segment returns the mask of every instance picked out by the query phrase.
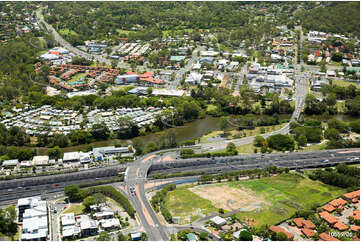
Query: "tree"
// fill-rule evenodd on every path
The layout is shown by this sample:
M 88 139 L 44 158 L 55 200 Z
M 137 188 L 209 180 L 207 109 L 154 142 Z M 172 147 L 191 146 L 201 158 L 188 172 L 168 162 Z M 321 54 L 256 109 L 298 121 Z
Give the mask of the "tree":
M 341 52 L 336 52 L 338 53 L 333 53 L 331 59 L 336 62 L 341 62 L 343 57 L 343 53 Z
M 94 197 L 93 196 L 89 196 L 85 198 L 82 203 L 84 206 L 86 211 L 90 211 L 90 206 L 95 205 L 96 203 L 96 201 Z
M 279 241 L 288 241 L 289 240 L 287 236 L 284 232 L 279 232 L 281 233 L 277 233 L 276 236 L 276 240 Z
M 148 239 L 148 237 L 146 233 L 144 232 L 142 232 L 141 235 L 141 240 L 143 241 L 147 241 Z
M 336 103 L 336 95 L 335 93 L 332 93 L 328 94 L 328 95 L 325 100 L 327 104 L 328 105 L 330 106 L 334 106 Z
M 104 231 L 103 232 L 102 231 L 98 237 L 97 237 L 96 241 L 110 241 L 111 239 L 111 238 L 108 232 Z
M 90 132 L 91 132 L 92 136 L 95 140 L 105 140 L 109 138 L 110 132 L 108 128 L 105 124 L 106 123 L 103 123 L 99 124 L 94 124 Z
M 118 241 L 127 241 L 128 239 L 127 235 L 126 237 L 122 232 L 119 232 L 117 236 Z
M 263 143 L 265 140 L 262 136 L 256 136 L 254 139 L 254 146 L 261 147 Z
M 229 152 L 236 150 L 236 147 L 234 143 L 232 142 L 231 142 L 227 144 L 227 146 L 226 150 Z
M 239 239 L 241 241 L 252 241 L 253 239 L 252 234 L 248 231 L 244 230 L 240 232 L 238 240 Z
M 199 239 L 203 241 L 206 241 L 208 237 L 208 233 L 206 232 L 201 232 L 199 235 Z
M 329 139 L 330 140 L 339 140 L 341 137 L 338 130 L 334 128 L 329 128 L 328 130 L 327 128 L 324 134 L 325 138 Z
M 56 146 L 52 148 L 49 148 L 47 151 L 47 152 L 50 158 L 55 158 L 57 159 L 61 157 L 61 151 L 59 147 L 60 146 Z
M 70 201 L 79 201 L 83 199 L 85 195 L 85 191 L 81 190 L 78 185 L 69 185 L 64 188 L 65 195 L 68 196 Z
M 224 133 L 224 135 L 229 125 L 228 118 L 226 117 L 221 117 L 219 123 L 218 122 L 219 127 Z
M 303 135 L 300 135 L 297 139 L 298 145 L 301 146 L 305 146 L 307 142 L 307 140 L 306 136 L 302 134 Z
M 294 140 L 290 137 L 288 135 L 276 134 L 277 135 L 273 135 L 267 138 L 267 141 L 269 145 L 269 147 L 278 150 L 283 151 L 288 150 L 292 151 L 294 148 Z

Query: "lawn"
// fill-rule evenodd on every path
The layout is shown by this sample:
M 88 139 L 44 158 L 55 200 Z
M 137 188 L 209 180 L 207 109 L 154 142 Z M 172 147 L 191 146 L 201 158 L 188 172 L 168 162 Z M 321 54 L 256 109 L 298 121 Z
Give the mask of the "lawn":
M 69 81 L 70 82 L 78 81 L 83 77 L 87 75 L 86 73 L 78 73 L 74 75 Z
M 220 185 L 238 189 L 240 194 L 243 194 L 245 204 L 241 208 L 252 208 L 246 212 L 239 212 L 236 216 L 245 221 L 252 221 L 252 224 L 257 227 L 264 225 L 276 224 L 292 216 L 297 209 L 307 209 L 316 204 L 319 206 L 345 193 L 346 190 L 324 184 L 318 181 L 314 181 L 294 173 L 289 173 L 276 176 L 252 180 L 237 181 L 205 186 L 216 186 Z M 168 193 L 165 204 L 173 216 L 179 216 L 183 224 L 190 215 L 192 222 L 200 218 L 200 212 L 206 215 L 210 213 L 218 210 L 213 204 L 220 202 L 222 198 L 205 199 L 188 190 L 193 187 L 192 190 L 196 189 L 205 189 L 204 185 L 202 186 L 186 186 L 180 187 L 173 191 Z M 239 198 L 232 202 L 240 202 Z
M 175 190 L 168 193 L 165 201 L 165 205 L 171 213 L 173 217 L 180 217 L 180 223 L 183 224 L 195 221 L 201 217 L 200 213 L 207 215 L 212 212 L 216 212 L 218 209 L 214 207 L 210 201 L 206 199 L 202 198 L 194 193 L 187 189 L 193 186 L 192 185 L 179 187 Z M 191 221 L 186 221 L 189 219 Z
M 316 204 L 321 205 L 345 193 L 346 190 L 324 184 L 318 181 L 314 181 L 295 174 L 283 174 L 278 176 L 253 180 L 235 182 L 231 182 L 230 186 L 249 189 L 258 194 L 262 194 L 265 200 L 271 204 L 266 206 L 259 211 L 246 212 L 242 212 L 236 215 L 242 219 L 251 219 L 256 227 L 268 224 L 276 224 L 292 216 L 295 211 L 299 209 L 307 209 Z
M 71 204 L 70 206 L 63 211 L 63 213 L 74 213 L 76 215 L 82 214 L 84 209 L 86 208 L 81 204 Z

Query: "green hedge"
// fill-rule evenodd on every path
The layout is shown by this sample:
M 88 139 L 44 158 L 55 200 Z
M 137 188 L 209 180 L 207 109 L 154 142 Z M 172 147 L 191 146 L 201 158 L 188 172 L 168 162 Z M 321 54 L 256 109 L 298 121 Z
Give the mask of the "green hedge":
M 96 187 L 91 187 L 87 189 L 87 194 L 88 196 L 96 193 L 100 193 L 113 199 L 117 202 L 122 205 L 122 206 L 131 217 L 134 218 L 135 214 L 135 211 L 133 207 L 126 196 L 121 193 L 111 186 L 98 186 Z

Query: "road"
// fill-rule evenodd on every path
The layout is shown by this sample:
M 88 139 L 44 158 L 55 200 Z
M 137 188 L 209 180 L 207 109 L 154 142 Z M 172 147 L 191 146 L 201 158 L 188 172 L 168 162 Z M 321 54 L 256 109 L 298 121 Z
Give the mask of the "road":
M 206 48 L 203 46 L 199 47 L 198 47 L 192 52 L 192 56 L 191 59 L 188 60 L 188 62 L 185 67 L 177 71 L 176 70 L 176 75 L 172 83 L 170 83 L 170 89 L 177 89 L 177 88 L 180 84 L 180 82 L 183 78 L 184 74 L 191 70 L 192 67 L 195 61 L 197 60 L 198 56 L 198 51 L 202 51 Z
M 111 65 L 111 61 L 105 58 L 100 55 L 92 54 L 87 53 L 73 46 L 68 42 L 61 37 L 53 27 L 46 22 L 41 14 L 43 9 L 39 9 L 36 13 L 37 22 L 39 23 L 39 27 L 41 22 L 46 28 L 53 36 L 55 41 L 57 41 L 60 45 L 64 47 L 68 50 L 79 56 L 83 57 L 87 59 L 92 59 L 99 62 L 104 63 L 108 65 Z

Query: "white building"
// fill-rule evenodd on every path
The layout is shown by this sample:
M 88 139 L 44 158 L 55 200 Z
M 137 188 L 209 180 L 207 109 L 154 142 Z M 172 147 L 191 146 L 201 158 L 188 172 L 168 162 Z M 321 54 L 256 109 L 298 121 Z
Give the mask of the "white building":
M 23 211 L 22 218 L 22 231 L 21 240 L 24 241 L 42 240 L 46 240 L 48 236 L 47 202 L 40 199 L 40 197 L 35 197 L 31 198 L 19 199 L 18 201 L 19 217 L 21 211 Z M 23 210 L 20 208 L 26 208 Z
M 226 220 L 220 217 L 220 216 L 216 216 L 211 219 L 209 220 L 212 222 L 217 226 L 222 226 L 226 224 Z
M 49 160 L 49 156 L 45 156 L 47 155 L 43 156 L 34 156 L 32 160 L 32 165 L 35 166 L 39 166 L 48 165 Z

